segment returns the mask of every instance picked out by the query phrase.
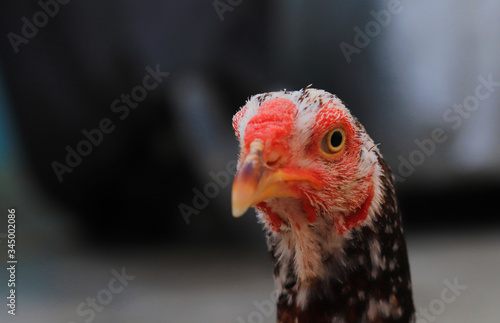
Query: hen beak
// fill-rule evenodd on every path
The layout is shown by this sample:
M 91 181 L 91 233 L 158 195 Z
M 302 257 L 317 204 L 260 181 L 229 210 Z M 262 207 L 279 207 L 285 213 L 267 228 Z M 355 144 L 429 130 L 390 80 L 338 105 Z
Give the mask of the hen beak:
M 321 182 L 309 174 L 294 169 L 276 168 L 270 166 L 263 161 L 263 155 L 264 145 L 259 139 L 250 144 L 249 152 L 242 162 L 233 182 L 232 195 L 232 213 L 234 217 L 239 217 L 246 212 L 248 208 L 268 199 L 280 197 L 294 197 L 298 199 L 304 196 L 299 189 L 293 184 L 303 183 L 307 183 L 315 189 L 322 189 Z

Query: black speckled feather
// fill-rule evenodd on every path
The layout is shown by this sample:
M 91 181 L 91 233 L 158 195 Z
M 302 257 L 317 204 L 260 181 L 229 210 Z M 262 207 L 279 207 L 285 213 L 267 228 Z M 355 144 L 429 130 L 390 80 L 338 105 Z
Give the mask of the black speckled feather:
M 344 248 L 345 258 L 350 259 L 345 266 L 330 255 L 325 254 L 324 261 L 335 275 L 322 279 L 315 279 L 311 284 L 311 292 L 307 299 L 307 306 L 303 311 L 296 303 L 296 293 L 298 282 L 297 275 L 292 264 L 288 264 L 288 274 L 278 300 L 278 322 L 288 323 L 359 322 L 414 322 L 414 308 L 408 259 L 405 240 L 403 235 L 401 215 L 397 204 L 391 171 L 379 155 L 379 162 L 383 169 L 385 175 L 382 179 L 384 194 L 381 213 L 376 215 L 374 229 L 366 226 L 353 232 L 352 238 L 348 240 Z M 381 300 L 385 301 L 402 312 L 386 317 L 381 317 L 376 314 L 374 318 L 368 319 L 370 301 L 377 302 Z M 372 263 L 369 243 L 376 239 L 380 245 L 382 266 Z M 279 272 L 281 265 L 276 257 L 275 245 L 268 234 L 268 240 L 271 254 L 273 259 L 275 276 Z

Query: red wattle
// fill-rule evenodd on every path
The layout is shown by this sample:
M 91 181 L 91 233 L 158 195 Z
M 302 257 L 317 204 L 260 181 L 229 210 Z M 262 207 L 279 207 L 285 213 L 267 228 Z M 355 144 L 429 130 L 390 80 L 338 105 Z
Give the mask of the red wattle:
M 261 202 L 256 205 L 257 207 L 262 209 L 269 217 L 271 223 L 268 223 L 271 227 L 273 231 L 277 232 L 281 232 L 280 231 L 279 227 L 282 225 L 282 221 L 279 216 L 268 207 L 266 203 L 265 202 Z
M 343 234 L 352 228 L 357 226 L 361 224 L 365 220 L 368 215 L 369 209 L 371 205 L 374 195 L 374 189 L 372 185 L 370 188 L 369 194 L 367 198 L 363 204 L 354 212 L 350 215 L 343 217 L 335 218 L 334 220 L 337 231 L 339 234 Z
M 303 208 L 307 215 L 307 220 L 309 223 L 313 223 L 316 219 L 316 212 L 314 208 L 307 199 L 304 198 L 302 202 L 302 204 Z

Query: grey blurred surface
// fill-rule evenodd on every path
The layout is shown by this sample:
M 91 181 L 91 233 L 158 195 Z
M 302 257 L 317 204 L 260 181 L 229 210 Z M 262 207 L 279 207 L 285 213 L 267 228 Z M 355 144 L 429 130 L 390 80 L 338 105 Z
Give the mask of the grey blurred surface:
M 411 184 L 443 186 L 460 184 L 462 180 L 499 182 L 500 178 L 500 151 L 498 141 L 500 137 L 500 99 L 499 82 L 500 62 L 498 58 L 500 39 L 497 32 L 500 26 L 500 2 L 493 0 L 467 1 L 455 1 L 449 0 L 437 2 L 426 0 L 417 2 L 401 1 L 401 13 L 393 16 L 393 20 L 381 37 L 375 56 L 389 81 L 382 87 L 388 87 L 391 105 L 385 111 L 394 113 L 400 128 L 398 136 L 374 128 L 376 134 L 381 133 L 380 140 L 394 149 L 386 154 L 387 159 L 396 160 L 400 155 L 408 159 L 410 153 L 417 148 L 414 141 L 429 138 L 432 130 L 438 127 L 444 129 L 448 137 L 444 143 L 438 145 L 436 152 L 425 157 L 427 161 L 416 167 L 416 176 L 411 179 Z M 495 82 L 488 90 L 484 86 L 481 90 L 486 97 L 478 100 L 475 108 L 471 97 L 477 96 L 476 87 L 482 84 L 480 78 Z M 460 104 L 462 112 L 455 110 Z
M 96 323 L 183 322 L 209 322 L 218 323 L 274 321 L 275 309 L 270 305 L 273 290 L 272 269 L 261 232 L 258 226 L 251 228 L 254 239 L 246 246 L 199 244 L 155 247 L 133 246 L 121 249 L 85 248 L 75 245 L 72 235 L 76 230 L 72 222 L 67 220 L 62 209 L 46 203 L 40 191 L 17 169 L 8 181 L 3 181 L 0 190 L 5 198 L 0 201 L 2 223 L 6 221 L 6 209 L 16 206 L 18 239 L 17 315 L 13 317 L 6 313 L 5 307 L 0 310 L 1 322 L 84 322 L 87 318 Z M 445 303 L 441 314 L 435 316 L 435 322 L 463 323 L 472 322 L 495 323 L 500 317 L 500 280 L 498 274 L 500 267 L 500 228 L 455 231 L 447 230 L 408 236 L 408 244 L 413 280 L 416 307 L 430 310 L 433 306 L 440 311 L 439 302 L 447 285 L 444 280 L 467 287 L 450 303 Z M 134 277 L 120 293 L 114 294 L 110 302 L 93 317 L 89 314 L 77 315 L 77 306 L 107 289 L 114 269 L 119 272 L 124 268 L 126 274 Z M 3 293 L 7 278 L 6 271 L 2 270 L 0 277 Z M 244 231 L 243 222 L 235 220 L 234 231 Z M 137 218 L 137 230 L 141 229 L 144 219 Z M 0 253 L 6 255 L 6 245 L 2 241 Z M 445 291 L 445 296 L 448 300 L 453 295 Z

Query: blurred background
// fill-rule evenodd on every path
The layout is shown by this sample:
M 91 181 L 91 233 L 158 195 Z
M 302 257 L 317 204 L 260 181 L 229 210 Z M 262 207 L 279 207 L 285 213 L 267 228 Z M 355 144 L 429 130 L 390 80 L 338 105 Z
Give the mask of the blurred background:
M 468 1 L 281 1 L 210 0 L 204 1 L 96 1 L 42 0 L 38 2 L 4 2 L 0 11 L 0 142 L 0 259 L 7 257 L 7 210 L 15 207 L 17 219 L 17 316 L 8 315 L 5 304 L 0 309 L 0 322 L 273 322 L 275 313 L 261 312 L 256 305 L 272 299 L 272 270 L 261 229 L 252 213 L 238 220 L 231 217 L 229 166 L 237 157 L 237 143 L 231 127 L 231 116 L 254 94 L 282 89 L 297 90 L 310 84 L 338 95 L 367 129 L 398 177 L 398 191 L 405 221 L 417 308 L 429 309 L 441 295 L 445 280 L 467 286 L 465 291 L 435 316 L 435 322 L 499 322 L 500 214 L 496 201 L 500 192 L 500 37 L 500 2 L 492 0 Z M 123 272 L 130 277 L 122 292 L 108 293 L 110 279 Z M 8 271 L 0 271 L 2 298 L 7 296 Z M 86 304 L 88 297 L 102 299 L 107 305 L 94 309 Z M 217 188 L 210 197 L 198 197 L 209 183 Z M 442 134 L 436 142 L 435 131 Z

